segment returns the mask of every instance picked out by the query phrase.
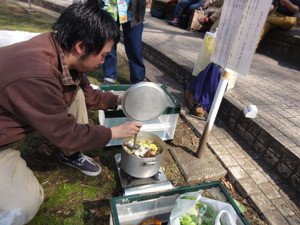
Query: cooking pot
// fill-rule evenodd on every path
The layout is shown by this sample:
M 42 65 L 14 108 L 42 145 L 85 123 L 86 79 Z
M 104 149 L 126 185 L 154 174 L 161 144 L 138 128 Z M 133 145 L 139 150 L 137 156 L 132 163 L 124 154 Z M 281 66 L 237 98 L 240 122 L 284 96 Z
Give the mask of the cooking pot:
M 124 149 L 127 148 L 123 145 L 130 140 L 130 138 L 125 140 L 122 145 L 121 160 L 121 168 L 128 174 L 134 177 L 139 178 L 147 178 L 153 176 L 157 173 L 160 168 L 164 154 L 165 144 L 162 139 L 158 136 L 152 133 L 144 131 L 142 131 L 138 133 L 137 140 L 143 140 L 148 139 L 153 140 L 153 143 L 157 145 L 158 149 L 162 152 L 158 155 L 154 157 L 146 158 L 141 158 L 131 154 Z

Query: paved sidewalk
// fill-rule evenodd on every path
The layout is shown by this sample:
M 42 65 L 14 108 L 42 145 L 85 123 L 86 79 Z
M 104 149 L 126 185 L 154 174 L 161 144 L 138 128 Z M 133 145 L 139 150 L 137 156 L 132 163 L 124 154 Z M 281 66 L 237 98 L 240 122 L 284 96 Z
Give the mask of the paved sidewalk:
M 295 204 L 299 204 L 299 193 L 291 186 L 299 187 L 300 126 L 299 91 L 300 71 L 297 67 L 261 54 L 255 54 L 250 71 L 248 76 L 239 76 L 235 88 L 227 91 L 218 115 L 226 124 L 218 120 L 208 140 L 209 147 L 214 152 L 228 172 L 228 176 L 242 195 L 255 205 L 256 209 L 269 224 L 300 224 L 299 208 Z M 203 34 L 189 32 L 169 25 L 163 20 L 151 17 L 148 12 L 146 16 L 146 23 L 143 36 L 145 56 L 150 62 L 165 72 L 154 71 L 147 64 L 148 72 L 147 77 L 156 82 L 160 82 L 166 85 L 180 102 L 183 107 L 182 115 L 201 136 L 206 122 L 194 118 L 189 115 L 185 105 L 184 96 L 182 90 L 184 84 L 189 82 L 191 78 L 191 73 L 203 39 Z M 242 111 L 244 107 L 251 104 L 257 105 L 259 112 L 255 120 L 245 118 Z M 183 172 L 186 165 L 182 159 L 186 157 L 186 152 L 173 152 Z M 192 167 L 193 163 L 189 163 L 188 167 Z
M 264 220 L 273 225 L 300 224 L 299 200 L 300 174 L 300 105 L 300 84 L 300 65 L 291 65 L 287 62 L 261 54 L 255 54 L 248 76 L 239 76 L 235 88 L 226 91 L 218 116 L 222 121 L 218 118 L 208 140 L 209 150 L 216 156 L 227 171 L 228 178 L 232 181 L 242 196 L 252 203 Z M 203 33 L 191 32 L 167 25 L 166 21 L 151 17 L 148 10 L 146 14 L 146 22 L 143 36 L 145 59 L 147 71 L 147 78 L 151 81 L 164 84 L 180 103 L 182 107 L 181 115 L 194 129 L 197 134 L 201 136 L 206 122 L 190 116 L 186 107 L 182 87 L 193 79 L 191 73 L 203 40 Z M 200 162 L 195 159 L 187 165 L 182 159 L 189 156 L 184 151 L 171 151 L 187 180 L 191 178 L 187 168 L 192 169 L 194 165 Z M 242 112 L 243 108 L 251 104 L 257 105 L 259 111 L 257 116 L 254 120 L 245 118 Z M 54 0 L 43 5 L 55 11 L 55 5 L 62 3 Z M 123 48 L 121 44 L 118 48 L 119 53 L 125 56 Z

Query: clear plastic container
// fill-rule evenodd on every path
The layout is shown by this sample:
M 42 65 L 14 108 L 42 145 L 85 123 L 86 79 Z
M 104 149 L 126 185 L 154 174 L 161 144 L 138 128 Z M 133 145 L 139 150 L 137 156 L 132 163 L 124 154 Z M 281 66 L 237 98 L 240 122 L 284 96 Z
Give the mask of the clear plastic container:
M 166 108 L 162 115 L 155 119 L 146 122 L 142 122 L 143 125 L 141 130 L 153 133 L 160 137 L 164 141 L 173 139 L 175 132 L 180 111 L 180 106 L 176 100 L 167 90 L 162 84 L 161 86 L 166 93 L 167 97 L 167 103 Z M 107 111 L 99 110 L 99 120 L 100 124 L 106 127 L 110 127 L 117 126 L 127 121 L 130 121 L 124 114 L 120 105 L 115 111 L 111 110 Z M 124 93 L 131 85 L 101 85 L 99 90 L 107 91 L 111 91 L 115 94 L 119 95 Z M 106 146 L 111 146 L 122 145 L 124 139 L 112 139 Z

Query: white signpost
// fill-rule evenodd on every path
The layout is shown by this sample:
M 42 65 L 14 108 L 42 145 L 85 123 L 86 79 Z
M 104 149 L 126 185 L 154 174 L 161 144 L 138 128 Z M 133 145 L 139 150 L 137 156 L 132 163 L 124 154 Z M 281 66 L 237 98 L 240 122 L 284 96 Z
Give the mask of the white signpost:
M 208 117 L 197 152 L 197 157 L 200 158 L 206 145 L 209 134 L 212 128 L 229 80 L 230 80 L 230 74 L 228 69 L 243 75 L 247 75 L 258 43 L 258 40 L 267 16 L 269 12 L 272 0 L 225 0 L 223 4 L 219 27 L 218 28 L 211 60 L 214 63 L 222 67 L 225 71 L 221 77 Z

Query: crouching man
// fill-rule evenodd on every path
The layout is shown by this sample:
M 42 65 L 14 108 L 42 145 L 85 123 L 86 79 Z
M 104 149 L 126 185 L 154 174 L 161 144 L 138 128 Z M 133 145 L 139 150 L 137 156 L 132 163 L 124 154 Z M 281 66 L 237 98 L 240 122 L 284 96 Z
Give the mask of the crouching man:
M 119 126 L 108 128 L 98 125 L 88 124 L 87 110 L 114 109 L 121 103 L 122 97 L 109 93 L 105 93 L 92 88 L 84 72 L 90 71 L 102 64 L 113 46 L 118 43 L 120 35 L 115 22 L 109 14 L 101 9 L 101 6 L 95 3 L 77 3 L 69 6 L 61 15 L 53 25 L 53 32 L 41 34 L 27 41 L 0 48 L 0 212 L 16 209 L 20 209 L 24 215 L 24 223 L 28 222 L 34 217 L 43 201 L 43 190 L 37 179 L 21 157 L 18 148 L 18 142 L 33 132 L 37 131 L 61 149 L 59 156 L 60 162 L 76 168 L 85 174 L 95 176 L 101 172 L 101 167 L 90 158 L 82 153 L 88 150 L 101 150 L 112 138 L 125 138 L 132 137 L 140 131 L 141 124 L 136 122 L 127 122 Z

